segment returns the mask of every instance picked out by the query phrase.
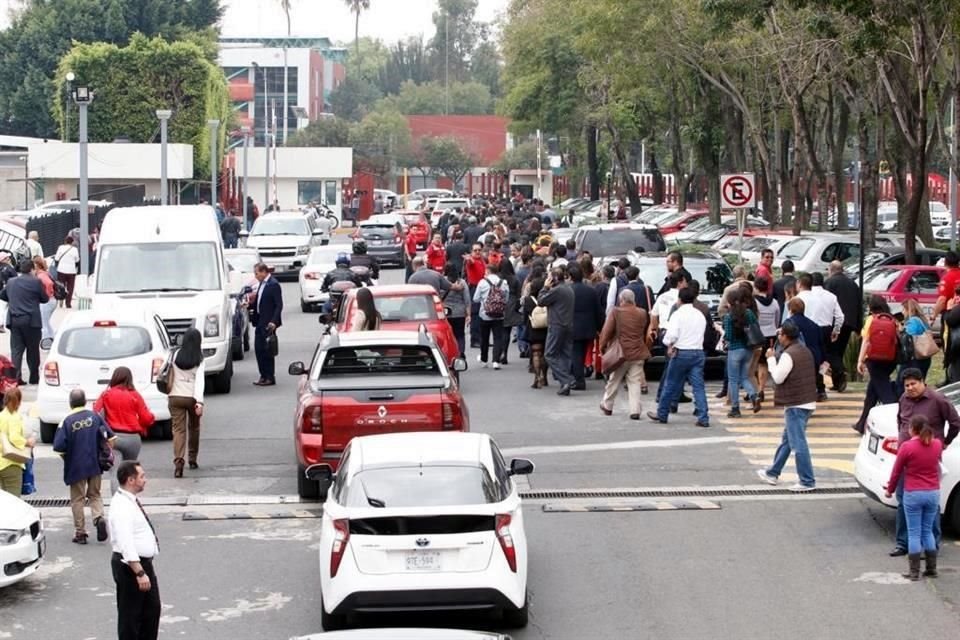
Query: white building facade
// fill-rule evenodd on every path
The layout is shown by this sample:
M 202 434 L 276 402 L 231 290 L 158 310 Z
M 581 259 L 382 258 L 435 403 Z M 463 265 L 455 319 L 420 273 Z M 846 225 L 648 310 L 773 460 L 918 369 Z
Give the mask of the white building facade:
M 248 187 L 246 193 L 264 210 L 269 202 L 276 201 L 284 211 L 314 202 L 327 204 L 342 220 L 344 182 L 352 177 L 353 159 L 353 148 L 317 147 L 277 147 L 270 157 L 269 185 L 265 180 L 267 159 L 264 146 L 249 148 L 249 155 L 246 161 Z M 244 148 L 237 148 L 236 153 L 237 175 L 243 180 Z

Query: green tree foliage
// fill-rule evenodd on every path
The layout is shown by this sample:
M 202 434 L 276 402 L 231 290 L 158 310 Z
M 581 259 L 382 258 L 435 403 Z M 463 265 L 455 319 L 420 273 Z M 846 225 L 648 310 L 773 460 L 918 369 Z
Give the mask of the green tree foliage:
M 223 13 L 219 0 L 185 0 L 178 2 L 163 0 L 30 0 L 22 11 L 14 15 L 11 26 L 0 34 L 0 132 L 41 137 L 55 136 L 56 124 L 49 108 L 55 94 L 66 98 L 64 85 L 53 85 L 52 79 L 62 56 L 70 50 L 73 41 L 125 44 L 133 33 L 139 32 L 151 37 L 159 35 L 169 39 L 178 39 L 192 32 L 208 30 L 215 26 Z
M 345 147 L 350 145 L 350 123 L 344 119 L 335 117 L 324 117 L 312 122 L 308 126 L 293 133 L 288 142 L 288 146 L 301 147 Z
M 360 16 L 363 11 L 370 9 L 370 0 L 343 0 L 346 4 L 355 15 L 355 35 L 354 39 L 355 49 L 355 59 L 356 69 L 358 73 L 361 71 L 361 59 L 359 31 L 359 26 Z M 362 73 L 359 74 L 363 77 Z
M 71 71 L 94 91 L 95 97 L 89 109 L 89 136 L 91 141 L 108 142 L 124 135 L 134 142 L 151 142 L 158 138 L 159 125 L 155 113 L 159 109 L 170 109 L 174 112 L 170 122 L 170 142 L 194 145 L 194 174 L 206 177 L 210 172 L 209 119 L 220 119 L 221 150 L 232 117 L 224 75 L 220 68 L 209 61 L 201 48 L 193 43 L 182 41 L 170 43 L 159 37 L 152 39 L 137 33 L 125 47 L 107 43 L 77 44 L 62 59 L 56 73 L 56 83 L 64 83 L 66 72 Z M 51 108 L 60 127 L 65 125 L 64 103 L 54 99 Z M 71 130 L 77 131 L 76 110 L 70 109 Z
M 435 175 L 445 177 L 451 180 L 456 186 L 463 178 L 478 162 L 476 155 L 464 147 L 457 138 L 441 136 L 426 138 L 419 141 L 422 166 L 427 166 L 431 167 Z
M 382 109 L 367 114 L 360 122 L 350 127 L 349 142 L 354 149 L 354 163 L 358 169 L 371 172 L 379 176 L 387 175 L 393 166 L 406 163 L 410 155 L 412 143 L 410 131 L 405 117 L 397 111 Z
M 387 96 L 399 93 L 403 84 L 408 81 L 417 84 L 429 82 L 432 78 L 432 72 L 422 36 L 418 36 L 397 42 L 389 48 L 389 56 L 379 70 L 378 85 Z
M 480 115 L 488 113 L 492 107 L 492 99 L 486 86 L 477 82 L 459 83 L 452 83 L 449 89 L 449 96 L 443 83 L 431 82 L 418 85 L 411 81 L 407 81 L 402 84 L 398 95 L 388 97 L 383 101 L 388 107 L 407 115 L 436 115 L 448 113 L 452 115 Z
M 492 168 L 497 171 L 502 172 L 507 172 L 513 169 L 537 169 L 537 162 L 538 146 L 535 140 L 529 140 L 521 143 L 505 151 Z M 548 160 L 545 153 L 545 149 L 541 149 L 541 167 L 548 171 Z
M 329 98 L 333 113 L 338 117 L 351 121 L 360 121 L 364 116 L 373 111 L 377 102 L 382 96 L 378 88 L 373 83 L 361 78 L 348 74 L 342 83 L 330 93 Z

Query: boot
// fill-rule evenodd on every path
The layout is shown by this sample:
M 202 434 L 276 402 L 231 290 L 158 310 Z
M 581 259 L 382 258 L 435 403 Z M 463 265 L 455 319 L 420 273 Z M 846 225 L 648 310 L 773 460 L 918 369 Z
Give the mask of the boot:
M 927 551 L 925 555 L 926 557 L 926 568 L 922 575 L 925 577 L 929 577 L 934 578 L 938 577 L 937 563 L 938 555 L 938 551 Z
M 920 573 L 921 554 L 908 554 L 909 568 L 909 572 L 901 575 L 906 578 L 907 578 L 911 581 L 918 581 Z
M 714 396 L 717 398 L 725 398 L 728 394 L 728 381 L 724 379 L 721 390 Z

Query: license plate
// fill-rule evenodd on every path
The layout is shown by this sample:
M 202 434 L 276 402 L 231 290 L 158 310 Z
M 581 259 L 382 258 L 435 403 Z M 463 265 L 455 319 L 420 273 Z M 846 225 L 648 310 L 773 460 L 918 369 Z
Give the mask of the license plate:
M 871 454 L 876 454 L 878 449 L 879 437 L 875 435 L 871 435 L 868 444 L 868 449 Z
M 380 240 L 373 240 L 372 239 L 371 244 L 376 245 L 382 245 L 384 241 Z
M 406 571 L 440 571 L 440 551 L 415 551 L 407 554 L 405 560 Z

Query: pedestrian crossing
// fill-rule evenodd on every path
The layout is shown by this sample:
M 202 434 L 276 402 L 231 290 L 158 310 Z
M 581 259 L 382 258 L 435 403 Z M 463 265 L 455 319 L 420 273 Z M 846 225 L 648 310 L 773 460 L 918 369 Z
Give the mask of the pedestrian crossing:
M 806 434 L 815 473 L 819 479 L 844 478 L 854 474 L 854 460 L 861 438 L 851 427 L 859 417 L 863 404 L 863 395 L 851 393 L 841 394 L 835 392 L 830 394 L 828 401 L 820 403 L 808 423 Z M 772 394 L 768 393 L 766 402 L 760 412 L 753 414 L 749 404 L 741 402 L 742 417 L 734 419 L 726 417 L 727 408 L 718 403 L 711 405 L 711 412 L 721 417 L 717 423 L 727 431 L 740 437 L 732 448 L 744 455 L 751 466 L 762 468 L 770 465 L 776 450 L 781 441 L 783 429 L 783 410 L 772 405 Z M 781 477 L 781 481 L 793 481 L 797 479 L 794 459 L 792 455 Z

